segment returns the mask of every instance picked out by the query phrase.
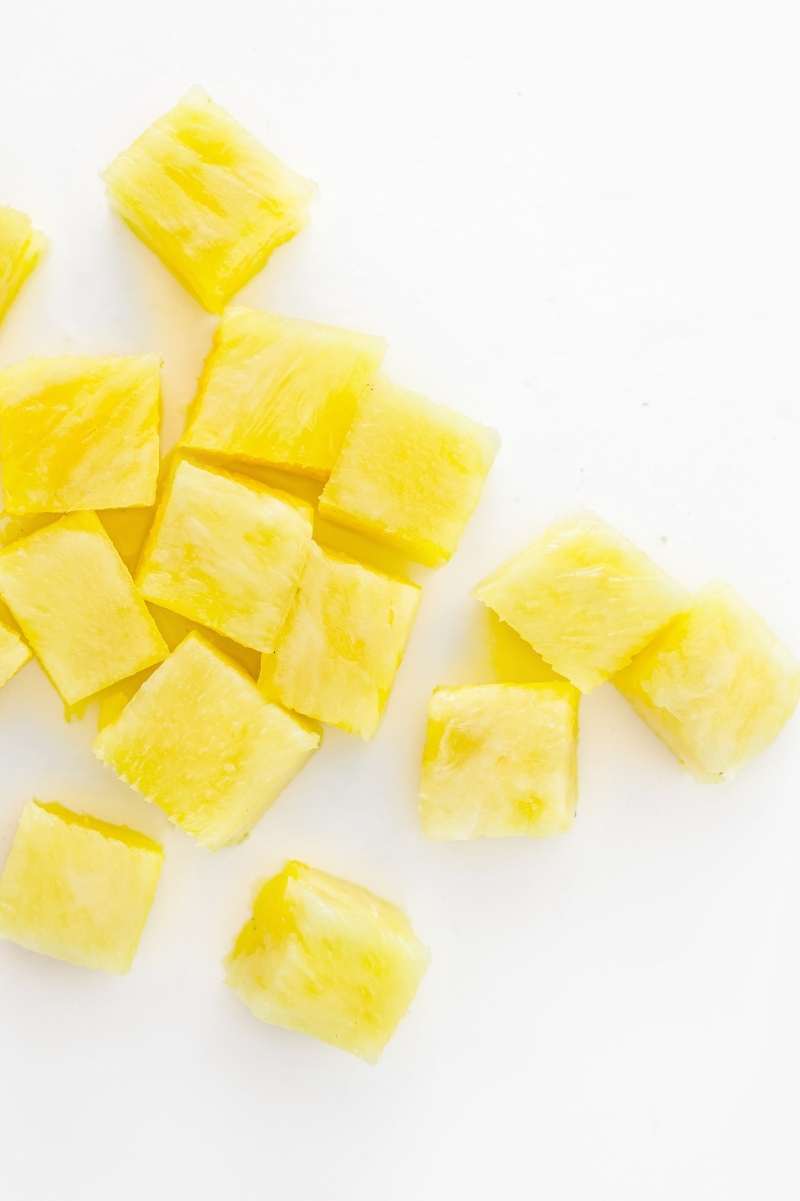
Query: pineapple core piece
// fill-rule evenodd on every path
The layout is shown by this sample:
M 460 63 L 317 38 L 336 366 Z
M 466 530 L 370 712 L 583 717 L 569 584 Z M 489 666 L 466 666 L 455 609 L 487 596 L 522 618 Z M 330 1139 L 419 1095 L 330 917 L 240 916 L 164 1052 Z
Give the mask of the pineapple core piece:
M 544 836 L 563 832 L 572 825 L 577 799 L 577 745 L 579 692 L 567 683 L 538 683 L 534 684 L 490 684 L 436 689 L 431 699 L 420 790 L 420 816 L 425 833 L 434 838 L 459 840 L 516 835 Z
M 698 778 L 710 780 L 730 777 L 745 761 L 770 745 L 792 714 L 800 698 L 800 665 L 760 618 L 729 587 L 714 584 L 699 594 L 616 679 L 614 683 L 648 725 Z
M 585 693 L 608 679 L 625 666 L 686 603 L 686 593 L 664 574 L 646 555 L 591 513 L 552 524 L 540 537 L 478 585 L 475 595 L 518 633 L 559 673 Z
M 233 295 L 261 270 L 276 247 L 292 238 L 305 224 L 313 186 L 274 157 L 199 88 L 194 88 L 169 112 L 147 129 L 104 173 L 111 204 L 146 245 L 150 248 L 208 311 L 220 312 Z
M 169 652 L 144 602 L 99 519 L 94 513 L 77 513 L 66 516 L 0 551 L 0 594 L 65 702 L 71 706 L 116 682 L 163 660 Z
M 302 320 L 287 318 L 245 308 L 227 310 L 219 324 L 181 444 L 186 447 L 327 479 L 353 418 L 358 400 L 380 365 L 386 347 L 382 339 Z
M 273 692 L 289 709 L 368 739 L 375 733 L 401 660 L 419 602 L 420 590 L 415 584 L 395 579 L 325 550 L 312 543 L 301 584 L 269 671 L 261 673 Z
M 32 950 L 81 966 L 121 974 L 131 968 L 156 891 L 164 855 L 160 845 L 134 830 L 71 811 L 58 804 L 30 803 L 25 809 L 0 880 L 0 935 Z
M 63 357 L 27 360 L 0 373 L 0 438 L 6 511 L 11 514 L 54 513 L 151 505 L 155 499 L 159 462 L 160 361 L 156 355 L 120 357 Z
M 31 652 L 19 635 L 6 621 L 0 619 L 0 688 L 9 681 L 31 658 Z
M 409 558 L 433 567 L 446 562 L 453 554 L 475 506 L 499 445 L 496 433 L 459 414 L 380 379 L 365 393 L 320 501 L 320 516 L 364 532 L 394 547 Z
M 319 745 L 319 734 L 261 695 L 253 679 L 198 634 L 190 634 L 155 673 L 143 683 L 116 720 L 102 730 L 93 745 L 97 756 L 147 799 L 159 806 L 171 821 L 208 848 L 215 849 L 241 841 Z
M 146 599 L 189 618 L 260 652 L 272 652 L 297 588 L 310 545 L 313 527 L 313 510 L 303 502 L 252 480 L 201 467 L 185 460 L 178 463 L 141 558 L 136 581 Z
M 256 896 L 251 917 L 241 931 L 226 964 L 228 983 L 258 1019 L 273 1025 L 305 1033 L 375 1063 L 411 1003 L 430 959 L 404 914 L 392 904 L 359 887 L 292 860 L 278 875 L 266 882 Z
M 38 264 L 46 244 L 43 236 L 33 228 L 31 221 L 26 215 L 14 209 L 0 206 L 0 321 L 9 309 L 21 287 Z

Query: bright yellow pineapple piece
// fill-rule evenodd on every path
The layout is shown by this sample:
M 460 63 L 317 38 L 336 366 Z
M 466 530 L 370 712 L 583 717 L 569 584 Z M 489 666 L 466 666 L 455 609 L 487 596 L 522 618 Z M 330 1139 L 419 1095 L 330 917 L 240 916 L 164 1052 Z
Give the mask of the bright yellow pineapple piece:
M 455 412 L 380 379 L 365 393 L 320 501 L 320 516 L 362 531 L 389 544 L 412 559 L 433 567 L 446 562 L 452 555 L 475 508 L 499 444 L 496 433 Z
M 299 589 L 275 654 L 267 672 L 272 690 L 289 709 L 369 739 L 376 732 L 406 645 L 421 595 L 417 585 L 389 577 L 312 544 Z
M 161 504 L 137 572 L 137 583 L 145 598 L 215 630 L 251 648 L 267 653 L 272 651 L 296 591 L 310 545 L 313 527 L 313 509 L 296 498 L 277 492 L 256 481 L 199 466 L 183 459 L 177 466 Z
M 94 752 L 122 779 L 165 812 L 170 820 L 208 848 L 215 849 L 241 841 L 319 745 L 319 735 L 260 693 L 253 679 L 198 634 L 190 634 L 157 671 L 144 682 L 117 719 L 98 734 Z
M 71 811 L 58 804 L 29 803 L 23 814 L 0 880 L 0 935 L 27 948 L 80 966 L 115 973 L 130 971 L 161 875 L 163 852 L 158 844 L 134 830 Z
M 313 186 L 280 162 L 200 89 L 195 87 L 170 111 L 148 128 L 104 173 L 111 203 L 133 230 L 209 312 L 220 312 L 233 295 L 263 267 L 274 250 L 304 227 Z
M 326 479 L 339 453 L 359 399 L 380 365 L 385 347 L 382 339 L 328 326 L 244 308 L 228 309 L 219 325 L 182 441 L 183 446 Z
M 559 673 L 584 692 L 607 680 L 627 664 L 686 603 L 686 593 L 636 547 L 591 513 L 556 522 L 531 544 L 478 585 L 475 595 L 518 633 Z
M 9 309 L 21 287 L 35 268 L 45 248 L 46 242 L 41 233 L 34 229 L 30 220 L 26 215 L 14 209 L 0 206 L 0 321 Z
M 6 509 L 9 514 L 54 513 L 150 505 L 154 502 L 159 466 L 160 360 L 154 355 L 119 357 L 63 357 L 28 360 L 0 372 L 0 441 Z
M 258 1019 L 272 1025 L 309 1034 L 374 1064 L 413 1000 L 430 958 L 401 909 L 364 889 L 292 860 L 259 890 L 250 919 L 241 931 L 226 964 L 228 983 Z
M 8 606 L 25 637 L 67 705 L 72 705 L 108 686 L 164 659 L 168 650 L 144 602 L 96 514 L 78 512 L 62 518 L 0 551 L 0 595 Z
M 7 683 L 31 658 L 31 652 L 18 633 L 5 621 L 0 616 L 0 687 Z
M 487 684 L 435 689 L 430 703 L 420 791 L 420 816 L 425 833 L 434 838 L 459 840 L 517 835 L 542 836 L 565 832 L 573 822 L 577 798 L 577 749 L 579 692 L 566 682 L 524 684 Z
M 714 780 L 729 777 L 748 759 L 768 747 L 793 713 L 800 697 L 800 665 L 760 618 L 729 587 L 714 584 L 699 594 L 615 680 L 616 685 L 650 727 L 697 777 Z

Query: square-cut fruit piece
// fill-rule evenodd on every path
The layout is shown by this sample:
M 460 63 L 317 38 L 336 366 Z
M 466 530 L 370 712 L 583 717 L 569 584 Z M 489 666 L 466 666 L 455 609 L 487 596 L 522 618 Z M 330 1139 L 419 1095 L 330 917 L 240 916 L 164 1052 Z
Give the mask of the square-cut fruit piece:
M 686 594 L 641 551 L 593 514 L 584 514 L 557 522 L 527 547 L 477 586 L 475 595 L 526 640 L 560 674 L 585 693 L 623 668 L 686 603 Z
M 386 347 L 382 339 L 334 327 L 239 307 L 227 310 L 219 324 L 182 442 L 183 446 L 325 479 L 329 475 L 354 415 L 357 402 L 380 365 Z
M 319 745 L 319 735 L 279 706 L 266 700 L 251 677 L 197 634 L 190 634 L 156 672 L 141 686 L 115 722 L 103 728 L 95 742 L 95 753 L 132 787 L 163 810 L 170 820 L 211 850 L 241 841 Z
M 81 966 L 116 973 L 125 973 L 131 968 L 156 891 L 164 855 L 160 845 L 134 830 L 71 811 L 61 805 L 32 802 L 26 806 L 0 880 L 0 935 L 32 950 Z
M 31 652 L 17 632 L 0 618 L 0 688 L 9 681 L 31 658 Z
M 572 825 L 577 799 L 577 748 L 579 692 L 569 684 L 556 682 L 528 684 L 488 684 L 436 689 L 431 698 L 420 789 L 420 816 L 425 833 L 434 838 L 459 840 L 516 835 L 542 836 L 563 832 Z
M 256 1017 L 267 1023 L 307 1034 L 375 1063 L 413 999 L 430 958 L 402 911 L 369 891 L 293 860 L 276 876 L 264 884 L 257 895 L 250 920 L 244 926 L 227 961 L 227 981 Z
M 438 566 L 451 558 L 477 502 L 499 445 L 496 433 L 455 412 L 380 379 L 366 391 L 320 499 L 320 515 L 383 540 L 412 559 L 430 566 Z
M 178 463 L 143 552 L 136 579 L 145 598 L 213 629 L 253 649 L 267 653 L 272 651 L 293 599 L 309 549 L 313 527 L 313 509 L 300 500 L 243 477 L 204 468 L 185 460 Z
M 0 551 L 0 592 L 31 647 L 68 706 L 166 658 L 167 647 L 123 563 L 95 513 L 77 513 L 66 516 Z
M 305 224 L 313 186 L 280 162 L 200 89 L 194 87 L 174 108 L 149 127 L 104 173 L 110 201 L 130 227 L 209 311 L 220 312 L 232 296 L 264 266 L 274 249 L 294 236 Z
M 154 355 L 109 357 L 62 357 L 26 360 L 0 373 L 0 442 L 6 510 L 12 514 L 53 513 L 150 505 L 154 502 L 159 466 L 160 360 Z
M 300 585 L 275 654 L 271 683 L 281 702 L 294 711 L 369 739 L 375 733 L 405 649 L 420 598 L 420 589 L 414 584 L 389 577 L 312 544 Z
M 14 209 L 0 206 L 0 321 L 9 309 L 21 287 L 37 265 L 46 245 L 44 237 L 33 226 L 28 216 Z
M 718 583 L 703 590 L 614 681 L 618 688 L 644 720 L 697 777 L 713 780 L 732 776 L 741 765 L 772 742 L 793 713 L 800 697 L 800 665 L 761 619 L 729 588 Z

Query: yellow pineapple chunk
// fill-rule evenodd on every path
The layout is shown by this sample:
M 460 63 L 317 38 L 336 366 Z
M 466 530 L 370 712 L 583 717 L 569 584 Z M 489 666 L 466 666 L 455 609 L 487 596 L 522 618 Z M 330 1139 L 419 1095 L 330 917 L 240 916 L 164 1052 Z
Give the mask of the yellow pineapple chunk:
M 416 585 L 390 577 L 320 548 L 313 542 L 295 600 L 274 657 L 263 677 L 285 706 L 301 714 L 369 739 L 376 732 L 406 645 L 421 593 Z
M 131 829 L 74 812 L 58 804 L 31 803 L 26 806 L 0 880 L 0 935 L 26 948 L 81 966 L 121 974 L 130 971 L 159 882 L 164 852 L 157 843 Z
M 458 840 L 516 835 L 543 836 L 565 832 L 573 822 L 577 798 L 577 746 L 579 693 L 568 683 L 487 684 L 435 689 L 430 703 L 420 791 L 420 816 L 425 833 L 434 838 Z
M 43 236 L 33 228 L 31 221 L 26 215 L 14 209 L 0 206 L 0 321 L 9 309 L 20 289 L 38 263 L 46 244 Z
M 102 730 L 95 741 L 94 751 L 119 777 L 164 811 L 170 820 L 208 848 L 215 849 L 241 841 L 319 745 L 319 735 L 261 695 L 253 679 L 199 635 L 192 632 L 136 693 L 115 721 Z
M 213 629 L 249 647 L 267 654 L 272 651 L 298 586 L 312 537 L 313 509 L 295 498 L 275 491 L 256 481 L 202 467 L 185 460 L 179 462 L 159 510 L 139 566 L 136 581 L 145 598 Z
M 144 602 L 96 514 L 78 513 L 66 516 L 0 551 L 0 593 L 46 672 L 67 704 L 73 705 L 108 686 L 164 659 L 168 650 Z
M 380 365 L 386 345 L 381 339 L 337 328 L 243 308 L 230 308 L 219 324 L 181 444 L 186 447 L 326 479 L 339 453 L 359 399 Z
M 31 658 L 31 652 L 17 632 L 5 621 L 0 618 L 0 687 L 7 683 Z
M 586 693 L 622 669 L 686 603 L 686 594 L 641 551 L 591 513 L 556 522 L 525 549 L 505 563 L 478 586 L 474 594 L 531 645 L 560 674 Z
M 75 356 L 28 360 L 0 372 L 0 436 L 6 511 L 11 514 L 54 513 L 150 505 L 154 502 L 159 466 L 160 362 L 154 355 L 96 358 Z
M 712 585 L 698 595 L 615 680 L 616 685 L 643 719 L 685 765 L 699 778 L 713 780 L 732 776 L 744 762 L 770 745 L 792 714 L 800 697 L 800 665 L 765 624 L 764 620 L 725 585 Z
M 264 266 L 273 251 L 304 227 L 313 186 L 281 163 L 200 89 L 194 87 L 176 106 L 147 129 L 104 173 L 110 202 L 138 236 L 153 251 L 207 310 L 217 313 Z
M 452 556 L 477 502 L 499 445 L 496 433 L 455 412 L 379 379 L 365 394 L 320 500 L 320 516 L 362 531 L 396 548 L 413 560 L 438 567 Z
M 374 1064 L 413 1000 L 430 958 L 401 909 L 364 889 L 293 860 L 258 891 L 250 920 L 244 925 L 227 960 L 227 981 L 256 1017 L 269 1024 L 308 1034 Z

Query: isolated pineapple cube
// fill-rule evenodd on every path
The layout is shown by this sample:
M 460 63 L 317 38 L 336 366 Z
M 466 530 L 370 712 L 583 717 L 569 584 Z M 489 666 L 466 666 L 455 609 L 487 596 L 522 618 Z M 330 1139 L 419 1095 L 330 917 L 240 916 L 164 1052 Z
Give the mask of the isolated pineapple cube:
M 31 658 L 31 652 L 17 632 L 5 621 L 0 618 L 0 688 L 9 681 Z
M 369 739 L 375 733 L 402 658 L 421 595 L 416 585 L 387 576 L 332 553 L 312 543 L 300 586 L 272 663 L 271 686 L 284 705 L 297 712 Z
M 542 836 L 563 832 L 573 824 L 577 795 L 578 692 L 568 683 L 540 683 L 532 684 L 489 684 L 435 689 L 430 703 L 427 736 L 424 750 L 420 796 L 420 816 L 425 833 L 434 838 L 459 840 L 516 835 Z
M 240 307 L 227 310 L 219 324 L 182 441 L 183 446 L 255 463 L 272 465 L 325 480 L 329 475 L 353 418 L 358 400 L 379 367 L 386 346 L 381 339 L 337 328 Z
M 591 513 L 561 520 L 477 586 L 475 595 L 523 638 L 557 671 L 585 693 L 623 668 L 686 603 L 686 593 L 671 580 L 645 554 Z
M 227 961 L 227 981 L 257 1018 L 270 1024 L 305 1033 L 375 1063 L 413 999 L 430 958 L 401 909 L 364 889 L 292 860 L 282 872 L 264 884 L 256 896 L 251 917 L 241 931 Z
M 33 228 L 31 221 L 26 215 L 14 209 L 0 206 L 0 321 L 8 310 L 20 289 L 38 263 L 46 244 L 43 236 Z
M 396 548 L 410 558 L 432 567 L 446 562 L 453 554 L 475 506 L 499 445 L 496 433 L 459 414 L 380 379 L 365 393 L 320 501 L 320 515 L 362 531 Z
M 205 846 L 213 850 L 242 840 L 319 745 L 319 735 L 261 695 L 253 679 L 196 633 L 190 634 L 152 676 L 144 682 L 115 721 L 103 729 L 95 740 L 95 754 L 132 787 L 163 810 L 169 819 Z
M 96 514 L 78 512 L 62 518 L 0 551 L 0 592 L 31 647 L 64 700 L 70 706 L 108 686 L 164 659 L 168 651 L 144 602 Z
M 800 698 L 800 665 L 760 618 L 729 587 L 714 584 L 699 594 L 614 681 L 639 714 L 694 774 L 706 780 L 730 777 L 747 760 L 767 747 L 790 718 Z
M 54 513 L 150 505 L 154 502 L 159 466 L 160 360 L 154 355 L 119 357 L 68 357 L 31 359 L 0 372 L 0 437 L 6 510 L 12 514 Z
M 313 186 L 282 164 L 199 88 L 194 88 L 169 112 L 147 129 L 104 173 L 111 203 L 134 231 L 208 310 L 219 313 L 232 296 L 261 269 L 275 248 L 304 227 Z
M 29 803 L 24 811 L 0 881 L 0 935 L 29 949 L 84 967 L 124 974 L 131 968 L 156 891 L 163 862 L 162 847 L 134 830 L 71 811 L 58 804 Z

